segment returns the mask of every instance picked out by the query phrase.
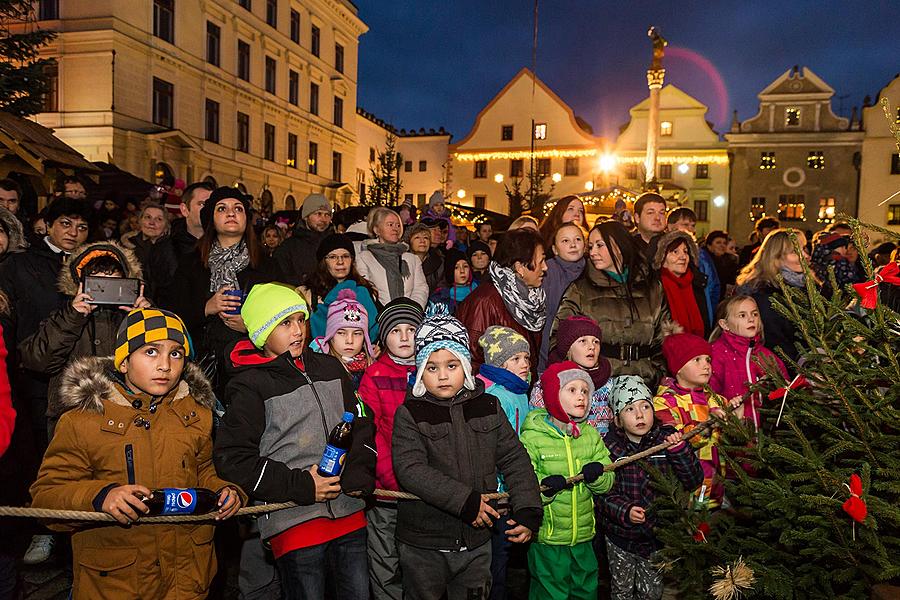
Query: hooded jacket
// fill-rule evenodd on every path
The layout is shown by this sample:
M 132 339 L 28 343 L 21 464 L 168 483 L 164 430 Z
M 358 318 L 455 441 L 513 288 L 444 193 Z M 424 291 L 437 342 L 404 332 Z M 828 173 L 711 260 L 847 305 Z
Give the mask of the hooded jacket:
M 472 550 L 491 540 L 491 529 L 471 526 L 478 514 L 482 494 L 496 491 L 498 473 L 502 474 L 510 495 L 511 519 L 537 532 L 541 519 L 539 487 L 527 455 L 504 414 L 497 398 L 484 392 L 483 381 L 475 379 L 475 390 L 463 389 L 450 400 L 441 400 L 427 393 L 421 398 L 408 393 L 406 400 L 396 411 L 392 444 L 394 470 L 402 490 L 413 493 L 422 500 L 399 502 L 396 538 L 407 545 L 429 549 L 449 551 Z
M 685 441 L 644 459 L 616 469 L 613 488 L 599 500 L 601 510 L 604 533 L 610 541 L 620 548 L 646 558 L 661 546 L 653 533 L 656 523 L 653 511 L 647 510 L 645 523 L 635 524 L 630 521 L 629 512 L 635 506 L 649 510 L 656 497 L 647 465 L 664 473 L 673 472 L 686 490 L 693 491 L 701 484 L 703 477 L 700 464 L 691 446 Z M 603 438 L 613 461 L 641 452 L 664 441 L 666 437 L 676 432 L 672 426 L 655 424 L 638 442 L 632 442 L 621 428 L 613 427 Z
M 225 392 L 230 405 L 217 431 L 214 457 L 216 466 L 222 475 L 239 483 L 253 499 L 264 503 L 294 501 L 300 506 L 274 512 L 257 521 L 264 540 L 315 518 L 341 518 L 363 510 L 363 500 L 346 495 L 321 503 L 315 501 L 315 484 L 308 470 L 320 461 L 331 430 L 340 422 L 345 411 L 353 412 L 352 441 L 341 475 L 342 491 L 370 493 L 374 490 L 376 455 L 374 441 L 374 424 L 370 412 L 360 400 L 344 368 L 336 358 L 306 349 L 301 356 L 302 368 L 287 353 L 272 359 L 266 357 L 247 340 L 237 342 L 230 354 L 233 373 Z
M 688 267 L 693 274 L 692 284 L 695 301 L 700 312 L 704 328 L 704 335 L 708 335 L 711 330 L 714 308 L 710 308 L 711 294 L 709 289 L 709 277 L 705 271 L 700 269 L 700 257 L 698 247 L 692 236 L 682 231 L 672 231 L 657 238 L 656 252 L 653 257 L 652 263 L 653 269 L 660 274 L 665 261 L 666 249 L 671 244 L 677 240 L 683 240 L 686 244 L 690 258 Z
M 59 398 L 60 377 L 68 364 L 74 359 L 91 356 L 108 356 L 114 353 L 117 330 L 127 313 L 115 307 L 100 306 L 87 316 L 72 308 L 71 300 L 78 293 L 81 277 L 79 266 L 86 255 L 99 250 L 105 250 L 115 255 L 123 270 L 124 277 L 142 279 L 141 267 L 133 252 L 113 242 L 97 242 L 81 246 L 69 257 L 59 273 L 57 287 L 69 300 L 63 307 L 55 311 L 43 322 L 37 331 L 19 344 L 20 361 L 25 368 L 41 372 L 50 377 L 47 414 L 52 418 L 58 417 L 66 408 Z
M 0 262 L 11 254 L 23 252 L 29 245 L 25 237 L 22 223 L 18 219 L 12 212 L 0 206 L 0 226 L 6 234 L 8 238 L 7 250 L 0 257 Z
M 520 438 L 528 453 L 535 473 L 539 481 L 551 475 L 562 475 L 568 478 L 579 474 L 585 464 L 596 462 L 606 465 L 610 463 L 609 452 L 595 429 L 591 427 L 583 427 L 578 438 L 567 435 L 551 423 L 547 410 L 542 408 L 530 412 L 526 418 Z M 537 538 L 538 543 L 556 546 L 572 546 L 593 540 L 596 530 L 593 496 L 606 493 L 613 486 L 614 472 L 606 472 L 591 484 L 581 482 L 561 491 L 545 502 L 543 522 Z
M 317 265 L 316 253 L 320 243 L 326 237 L 335 232 L 334 227 L 330 226 L 323 232 L 317 232 L 308 228 L 304 220 L 300 219 L 294 229 L 292 236 L 284 240 L 274 252 L 273 257 L 277 263 L 285 282 L 294 286 L 306 285 L 309 277 L 315 272 Z
M 212 390 L 197 366 L 187 363 L 180 381 L 151 413 L 151 396 L 125 392 L 113 368 L 112 358 L 87 357 L 73 362 L 61 380 L 61 400 L 67 411 L 61 417 L 31 491 L 35 507 L 69 510 L 99 511 L 110 488 L 135 482 L 151 489 L 170 487 L 182 488 L 203 487 L 217 492 L 231 484 L 217 475 L 212 462 Z M 96 525 L 75 527 L 72 538 L 73 558 L 73 596 L 76 600 L 100 598 L 134 600 L 205 598 L 216 567 L 213 525 L 177 524 L 132 525 Z M 56 523 L 50 526 L 58 530 L 73 530 L 72 524 Z

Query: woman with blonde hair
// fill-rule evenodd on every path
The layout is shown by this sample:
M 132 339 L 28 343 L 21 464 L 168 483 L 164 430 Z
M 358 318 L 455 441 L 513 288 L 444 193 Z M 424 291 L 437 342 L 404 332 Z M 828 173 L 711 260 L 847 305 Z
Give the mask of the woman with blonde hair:
M 786 285 L 796 288 L 803 288 L 806 284 L 806 274 L 803 267 L 803 261 L 810 259 L 805 250 L 806 242 L 805 236 L 800 230 L 779 228 L 772 231 L 768 234 L 749 264 L 743 268 L 737 279 L 737 293 L 752 296 L 758 306 L 766 337 L 766 345 L 774 349 L 780 348 L 789 359 L 796 361 L 800 355 L 796 345 L 798 338 L 794 324 L 773 309 L 772 300 L 784 298 L 778 280 L 780 274 Z M 796 247 L 792 237 L 796 237 Z
M 420 259 L 409 251 L 408 245 L 402 242 L 403 226 L 397 212 L 385 207 L 375 207 L 368 213 L 367 226 L 369 234 L 375 238 L 364 242 L 363 249 L 357 256 L 357 268 L 360 275 L 368 280 L 375 288 L 379 302 L 385 304 L 398 297 L 407 297 L 415 301 L 424 308 L 428 300 L 429 290 Z

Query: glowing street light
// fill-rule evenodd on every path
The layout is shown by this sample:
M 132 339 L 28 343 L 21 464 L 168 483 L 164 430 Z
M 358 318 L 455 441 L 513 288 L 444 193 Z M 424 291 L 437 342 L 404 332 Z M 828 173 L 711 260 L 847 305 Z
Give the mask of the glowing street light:
M 463 189 L 459 189 L 456 194 L 459 199 L 464 199 L 466 196 L 466 191 Z
M 562 175 L 558 172 L 552 174 L 552 180 L 554 183 L 558 183 L 562 180 Z
M 584 185 L 585 190 L 588 191 L 593 191 L 594 187 L 594 185 L 593 181 L 586 181 Z
M 718 195 L 713 199 L 713 203 L 715 207 L 722 208 L 725 204 L 725 200 L 724 196 L 720 195 Z
M 617 164 L 617 156 L 608 153 L 601 156 L 598 161 L 598 165 L 600 170 L 605 173 L 608 173 L 614 170 Z
M 689 169 L 689 168 L 688 164 L 684 163 L 683 163 L 678 166 L 678 172 L 683 175 L 687 173 Z
M 503 182 L 504 181 L 504 177 L 501 173 L 497 173 L 494 177 L 494 181 L 499 184 Z

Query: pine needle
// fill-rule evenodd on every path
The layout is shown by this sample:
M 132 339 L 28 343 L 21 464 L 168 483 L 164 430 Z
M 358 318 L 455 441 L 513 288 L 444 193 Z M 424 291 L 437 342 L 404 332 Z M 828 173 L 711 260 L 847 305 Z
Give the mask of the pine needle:
M 711 569 L 712 576 L 720 578 L 713 582 L 709 590 L 716 600 L 734 600 L 741 597 L 745 590 L 752 589 L 752 584 L 756 582 L 753 570 L 739 557 L 733 565 L 715 567 Z

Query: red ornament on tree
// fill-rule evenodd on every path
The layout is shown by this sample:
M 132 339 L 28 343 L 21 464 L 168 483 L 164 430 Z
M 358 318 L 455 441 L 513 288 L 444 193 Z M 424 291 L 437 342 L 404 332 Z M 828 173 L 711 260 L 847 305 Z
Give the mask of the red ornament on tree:
M 698 526 L 698 530 L 694 533 L 693 538 L 696 542 L 707 542 L 707 535 L 710 533 L 711 529 L 707 522 L 701 522 Z
M 850 496 L 842 505 L 843 510 L 855 521 L 859 523 L 863 523 L 867 515 L 867 507 L 865 502 L 861 497 L 863 492 L 861 478 L 856 474 L 852 474 L 848 484 L 844 484 L 850 490 Z

